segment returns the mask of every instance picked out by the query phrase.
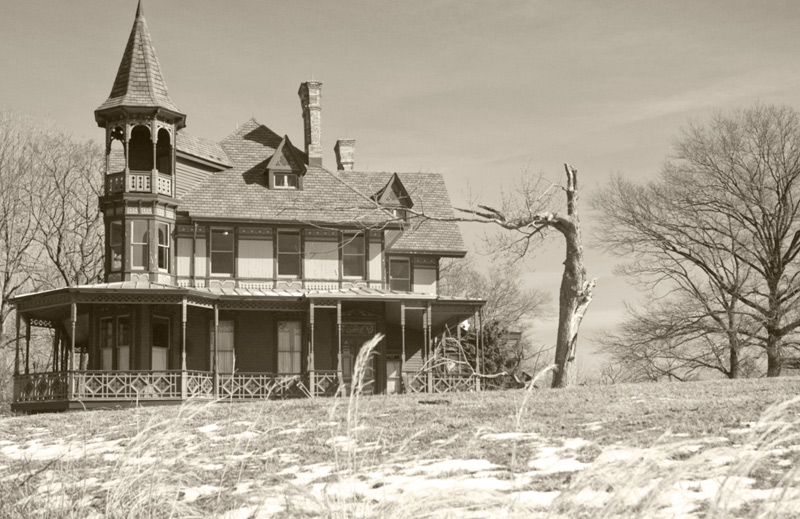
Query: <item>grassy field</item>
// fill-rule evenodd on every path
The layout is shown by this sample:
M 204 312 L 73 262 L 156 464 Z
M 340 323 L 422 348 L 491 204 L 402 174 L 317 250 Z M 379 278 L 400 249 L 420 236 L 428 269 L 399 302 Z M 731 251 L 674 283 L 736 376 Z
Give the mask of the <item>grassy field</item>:
M 235 403 L 190 403 L 183 406 L 2 418 L 0 426 L 0 517 L 393 517 L 796 517 L 800 506 L 800 378 L 587 387 L 570 389 L 397 396 Z

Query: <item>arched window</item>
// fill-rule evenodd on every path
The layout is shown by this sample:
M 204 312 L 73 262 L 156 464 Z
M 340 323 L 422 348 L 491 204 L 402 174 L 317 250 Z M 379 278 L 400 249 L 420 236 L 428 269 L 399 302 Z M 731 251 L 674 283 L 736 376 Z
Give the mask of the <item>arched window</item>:
M 129 166 L 131 170 L 142 171 L 149 171 L 153 169 L 153 146 L 149 129 L 144 126 L 136 126 L 132 131 L 129 146 Z
M 157 160 L 156 165 L 159 172 L 170 175 L 172 174 L 172 146 L 170 133 L 164 127 L 158 131 L 157 137 L 158 135 L 156 154 Z
M 120 127 L 115 127 L 111 132 L 111 139 L 108 152 L 109 156 L 108 167 L 107 173 L 111 174 L 124 171 L 126 163 L 125 162 L 124 135 L 124 130 Z

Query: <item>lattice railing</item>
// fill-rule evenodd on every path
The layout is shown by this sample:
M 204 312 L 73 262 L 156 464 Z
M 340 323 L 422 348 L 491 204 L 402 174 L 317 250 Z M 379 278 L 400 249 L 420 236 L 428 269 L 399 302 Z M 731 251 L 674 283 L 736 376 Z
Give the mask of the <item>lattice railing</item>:
M 172 196 L 172 180 L 170 176 L 159 173 L 157 179 L 157 192 L 168 196 Z
M 132 172 L 127 175 L 127 192 L 151 192 L 151 173 L 147 172 Z
M 61 373 L 51 372 L 49 373 L 40 373 L 14 376 L 14 402 L 18 403 L 62 400 L 66 400 L 68 387 L 67 380 L 67 373 Z
M 310 396 L 302 375 L 296 374 L 243 373 L 219 375 L 219 397 L 225 399 L 279 399 Z
M 310 381 L 310 388 L 313 388 L 314 396 L 334 396 L 337 394 L 339 387 L 339 375 L 337 370 L 315 370 L 309 373 Z
M 212 373 L 195 371 L 187 371 L 187 396 L 191 398 L 214 398 L 214 382 Z
M 403 373 L 404 386 L 403 387 L 405 393 L 422 393 L 427 392 L 427 371 L 418 371 L 411 373 L 407 372 Z
M 455 392 L 472 391 L 476 390 L 476 378 L 471 374 L 456 374 L 434 373 L 432 377 L 433 393 L 442 393 Z
M 72 395 L 75 400 L 88 400 L 92 399 L 103 400 L 136 400 L 181 399 L 181 371 L 83 371 L 71 373 L 73 391 Z

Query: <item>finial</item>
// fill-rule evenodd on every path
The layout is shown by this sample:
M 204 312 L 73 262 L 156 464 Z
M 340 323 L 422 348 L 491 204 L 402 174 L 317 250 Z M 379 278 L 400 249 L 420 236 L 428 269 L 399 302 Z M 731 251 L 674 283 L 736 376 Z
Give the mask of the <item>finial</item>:
M 136 18 L 143 17 L 144 15 L 143 9 L 142 0 L 139 0 L 138 2 L 136 14 Z

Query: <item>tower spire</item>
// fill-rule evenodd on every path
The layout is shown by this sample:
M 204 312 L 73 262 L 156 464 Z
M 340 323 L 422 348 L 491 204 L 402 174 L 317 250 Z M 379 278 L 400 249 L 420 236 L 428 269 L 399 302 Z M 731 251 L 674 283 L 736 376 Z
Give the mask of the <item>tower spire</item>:
M 110 112 L 116 112 L 119 108 L 148 109 L 155 110 L 173 118 L 180 128 L 185 125 L 185 116 L 170 98 L 152 42 L 148 26 L 145 18 L 142 0 L 138 1 L 134 23 L 109 97 L 94 113 L 98 123 Z

